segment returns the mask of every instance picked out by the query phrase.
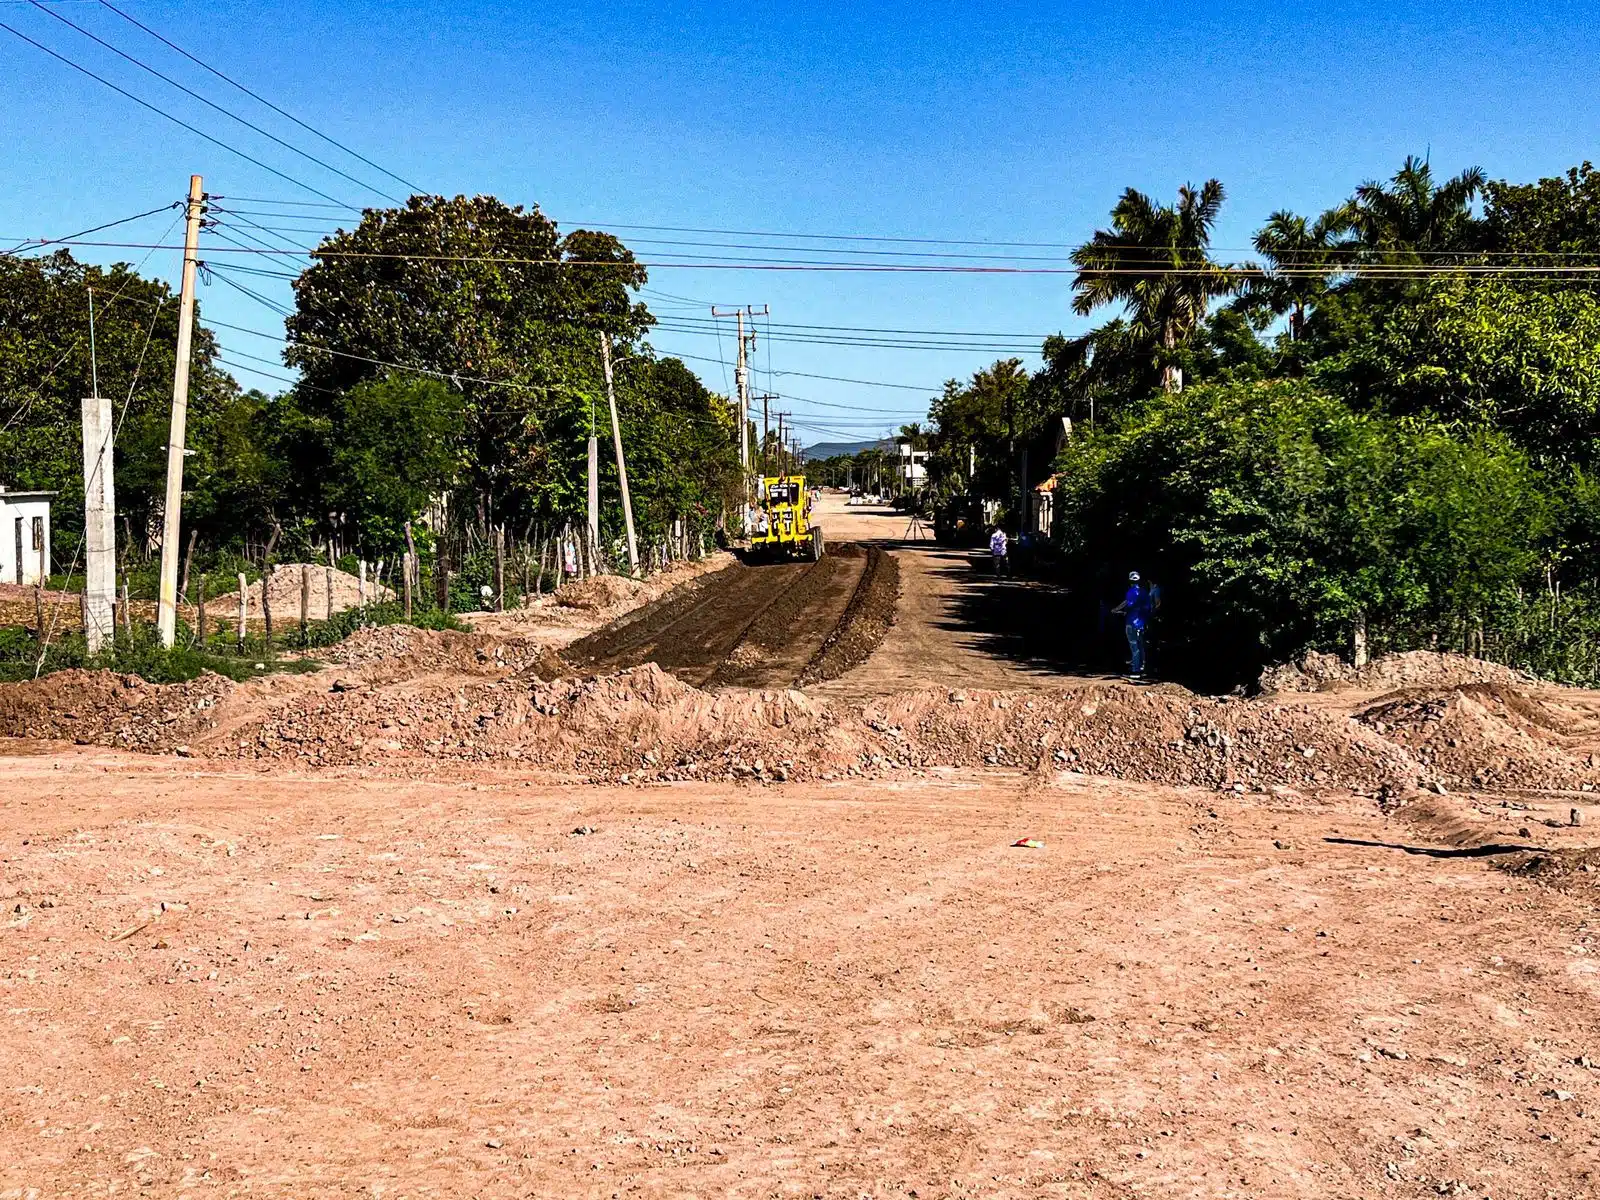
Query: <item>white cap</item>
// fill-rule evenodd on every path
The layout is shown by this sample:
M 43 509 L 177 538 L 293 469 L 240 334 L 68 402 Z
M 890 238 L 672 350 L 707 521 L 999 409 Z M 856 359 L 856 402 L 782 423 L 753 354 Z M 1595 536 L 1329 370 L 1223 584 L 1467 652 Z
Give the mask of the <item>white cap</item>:
M 1140 574 L 1136 571 L 1131 571 L 1128 576 L 1128 580 L 1131 582 L 1138 582 L 1140 579 Z

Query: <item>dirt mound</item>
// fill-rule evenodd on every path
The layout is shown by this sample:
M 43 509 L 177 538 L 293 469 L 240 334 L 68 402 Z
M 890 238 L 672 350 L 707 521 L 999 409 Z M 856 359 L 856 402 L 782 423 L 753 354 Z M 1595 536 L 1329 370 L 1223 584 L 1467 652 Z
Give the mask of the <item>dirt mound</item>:
M 482 633 L 421 629 L 403 624 L 359 629 L 348 638 L 318 655 L 324 661 L 349 666 L 380 664 L 402 664 L 413 672 L 458 670 L 468 674 L 529 671 L 539 675 L 558 674 L 562 668 L 552 651 L 528 641 Z
M 866 549 L 867 563 L 861 579 L 839 623 L 809 664 L 799 680 L 800 687 L 836 678 L 867 660 L 882 642 L 894 622 L 900 587 L 898 558 L 874 546 Z
M 183 746 L 212 725 L 217 708 L 236 688 L 224 677 L 208 673 L 191 682 L 173 685 L 151 685 L 138 676 L 103 671 L 65 670 L 31 681 L 0 685 L 0 736 L 57 739 L 143 751 L 171 751 Z
M 544 771 L 593 779 L 825 778 L 985 766 L 1073 772 L 1143 782 L 1243 791 L 1349 791 L 1393 797 L 1427 789 L 1501 788 L 1595 790 L 1600 784 L 1591 714 L 1496 683 L 1397 691 L 1352 713 L 1310 700 L 1207 698 L 1175 688 L 1096 684 L 1055 691 L 917 690 L 894 695 L 856 712 L 795 690 L 736 688 L 704 692 L 653 664 L 577 678 L 552 652 L 535 644 L 488 635 L 389 628 L 362 631 L 329 653 L 339 667 L 308 676 L 273 676 L 236 686 L 215 676 L 165 688 L 105 672 L 61 672 L 36 682 L 0 686 L 0 736 L 58 738 L 152 751 L 178 749 L 215 757 L 369 765 L 388 758 L 519 762 Z
M 1511 685 L 1529 682 L 1529 677 L 1503 665 L 1465 656 L 1425 651 L 1410 651 L 1380 657 L 1357 669 L 1334 655 L 1310 652 L 1296 664 L 1282 664 L 1266 669 L 1257 684 L 1261 693 L 1334 691 L 1342 688 L 1387 689 L 1411 686 L 1448 687 L 1469 683 L 1495 683 Z
M 1112 684 L 1047 693 L 965 692 L 912 692 L 867 710 L 867 720 L 893 738 L 916 748 L 919 762 L 955 765 L 979 764 L 1050 767 L 1115 778 L 1238 790 L 1342 788 L 1371 793 L 1410 779 L 1417 771 L 1410 756 L 1371 732 L 1355 728 L 1341 716 L 1294 705 L 1251 703 L 1198 697 L 1178 689 L 1137 689 Z
M 613 608 L 630 602 L 644 590 L 644 585 L 638 581 L 617 575 L 599 575 L 583 581 L 566 584 L 555 592 L 555 603 L 564 607 L 592 611 Z
M 1576 747 L 1571 722 L 1548 705 L 1517 688 L 1491 683 L 1473 683 L 1450 689 L 1409 689 L 1381 698 L 1357 714 L 1360 722 L 1408 751 L 1430 775 L 1453 787 L 1591 788 L 1600 783 L 1595 756 Z
M 214 736 L 197 744 L 201 753 L 224 758 L 307 760 L 314 764 L 353 764 L 397 757 L 520 762 L 532 768 L 602 780 L 634 776 L 670 779 L 759 777 L 788 779 L 802 749 L 811 774 L 833 765 L 843 772 L 855 758 L 855 745 L 828 708 L 795 691 L 705 693 L 683 683 L 651 664 L 609 676 L 542 680 L 528 676 L 386 680 L 366 678 L 286 696 L 243 722 L 223 720 Z
M 271 578 L 269 595 L 274 622 L 302 620 L 302 571 L 309 579 L 309 599 L 304 616 L 309 620 L 321 620 L 360 605 L 360 582 L 357 576 L 335 569 L 331 573 L 331 597 L 329 582 L 329 568 L 324 564 L 278 563 Z M 236 591 L 207 599 L 208 611 L 234 614 L 239 606 L 239 593 Z M 262 617 L 262 582 L 258 580 L 247 587 L 247 602 L 250 618 Z M 378 588 L 369 579 L 368 588 L 369 600 L 390 599 L 394 594 L 387 588 Z

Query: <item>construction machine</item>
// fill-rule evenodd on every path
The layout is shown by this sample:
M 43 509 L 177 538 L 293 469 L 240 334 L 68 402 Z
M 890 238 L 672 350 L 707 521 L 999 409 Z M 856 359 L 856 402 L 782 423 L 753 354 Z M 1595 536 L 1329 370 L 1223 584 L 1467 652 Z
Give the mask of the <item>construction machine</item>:
M 750 537 L 752 554 L 765 557 L 805 557 L 818 562 L 824 554 L 823 530 L 810 519 L 815 494 L 807 487 L 804 475 L 786 474 L 775 477 L 765 477 L 760 480 L 758 499 L 752 510 Z

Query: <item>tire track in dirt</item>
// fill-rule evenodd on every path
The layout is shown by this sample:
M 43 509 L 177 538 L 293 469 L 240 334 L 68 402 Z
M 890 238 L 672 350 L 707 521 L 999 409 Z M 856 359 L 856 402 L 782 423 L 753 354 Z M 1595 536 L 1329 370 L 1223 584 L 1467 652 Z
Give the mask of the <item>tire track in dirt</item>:
M 734 566 L 710 575 L 571 645 L 562 655 L 572 667 L 599 672 L 622 670 L 651 662 L 695 687 L 792 687 L 837 631 L 863 579 L 869 557 L 858 547 L 846 544 L 815 563 L 783 563 L 756 567 Z

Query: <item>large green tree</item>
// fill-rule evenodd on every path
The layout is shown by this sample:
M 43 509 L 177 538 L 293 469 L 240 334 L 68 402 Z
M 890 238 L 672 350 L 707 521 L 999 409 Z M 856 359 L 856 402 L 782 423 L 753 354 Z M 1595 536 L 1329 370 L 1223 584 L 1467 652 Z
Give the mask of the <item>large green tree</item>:
M 1313 221 L 1284 209 L 1273 213 L 1252 241 L 1257 252 L 1266 261 L 1265 269 L 1247 274 L 1247 288 L 1240 305 L 1247 311 L 1266 311 L 1277 317 L 1288 316 L 1288 336 L 1293 342 L 1302 338 L 1308 314 L 1329 290 L 1331 279 L 1348 260 L 1353 248 L 1347 237 L 1355 221 L 1352 206 L 1344 205 L 1327 211 Z
M 11 487 L 58 490 L 54 514 L 62 567 L 70 560 L 69 542 L 82 530 L 82 472 L 81 403 L 98 382 L 101 394 L 111 396 L 118 429 L 114 464 L 122 540 L 141 546 L 158 519 L 165 484 L 166 454 L 179 306 L 165 283 L 140 276 L 124 263 L 103 268 L 82 263 L 63 250 L 41 258 L 0 257 L 0 481 Z M 188 444 L 195 452 L 186 465 L 186 479 L 192 493 L 197 478 L 209 471 L 251 403 L 217 362 L 217 347 L 211 332 L 197 322 L 190 381 Z M 216 514 L 202 498 L 186 516 L 186 526 L 207 529 Z M 227 513 L 228 525 L 248 519 L 249 513 Z M 94 337 L 90 337 L 91 292 L 94 311 Z
M 552 446 L 547 432 L 587 406 L 601 387 L 599 335 L 612 335 L 619 360 L 631 353 L 652 319 L 629 291 L 645 282 L 645 271 L 612 235 L 580 230 L 563 235 L 546 215 L 485 197 L 417 197 L 403 208 L 367 210 L 356 229 L 335 235 L 318 247 L 316 262 L 295 282 L 296 310 L 287 320 L 290 341 L 286 359 L 304 372 L 306 408 L 397 365 L 439 377 L 459 391 L 465 423 L 462 481 L 490 521 L 504 519 L 548 493 L 562 448 Z
M 1342 645 L 1357 614 L 1379 626 L 1416 625 L 1460 631 L 1492 610 L 1535 572 L 1555 511 L 1543 481 L 1521 453 L 1493 432 L 1457 432 L 1435 423 L 1360 411 L 1303 381 L 1196 386 L 1180 394 L 1160 393 L 1127 411 L 1092 437 L 1074 440 L 1063 456 L 1058 490 L 1068 553 L 1082 579 L 1105 567 L 1137 568 L 1161 584 L 1169 599 L 1162 612 L 1170 645 L 1216 670 L 1247 675 L 1263 662 L 1291 654 L 1307 645 Z

